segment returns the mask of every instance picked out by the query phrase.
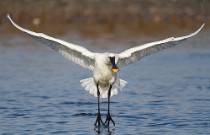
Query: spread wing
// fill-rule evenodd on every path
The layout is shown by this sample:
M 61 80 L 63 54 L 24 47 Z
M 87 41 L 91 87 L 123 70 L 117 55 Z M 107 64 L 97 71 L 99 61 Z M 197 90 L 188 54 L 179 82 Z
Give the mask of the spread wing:
M 95 57 L 95 53 L 91 52 L 85 48 L 68 42 L 51 37 L 42 33 L 37 33 L 23 28 L 18 25 L 11 19 L 9 15 L 7 15 L 8 18 L 15 27 L 20 30 L 28 34 L 33 38 L 44 44 L 57 51 L 65 57 L 70 60 L 71 60 L 77 64 L 78 64 L 83 67 L 88 69 L 93 70 L 94 69 Z
M 169 38 L 159 41 L 153 42 L 138 46 L 131 48 L 125 51 L 118 54 L 119 59 L 118 60 L 118 66 L 123 66 L 134 63 L 135 62 L 139 60 L 145 56 L 147 56 L 159 51 L 163 49 L 165 49 L 176 45 L 180 43 L 188 38 L 193 36 L 195 35 L 203 28 L 204 24 L 198 29 L 198 30 L 193 33 L 192 33 L 188 35 L 175 38 L 173 37 Z

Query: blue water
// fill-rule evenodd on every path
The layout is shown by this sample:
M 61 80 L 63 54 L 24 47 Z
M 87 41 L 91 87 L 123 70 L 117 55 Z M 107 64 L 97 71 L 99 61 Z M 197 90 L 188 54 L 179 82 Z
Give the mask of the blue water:
M 80 85 L 80 80 L 91 76 L 91 72 L 76 65 L 70 62 L 55 52 L 29 39 L 29 37 L 22 35 L 12 35 L 1 38 L 0 45 L 0 135 L 7 135 L 50 134 L 79 134 L 83 135 L 90 134 L 96 134 L 131 135 L 135 134 L 152 135 L 158 135 L 162 134 L 173 135 L 192 135 L 197 134 L 202 135 L 206 135 L 210 134 L 210 48 L 198 48 L 188 47 L 188 45 L 195 42 L 196 44 L 201 43 L 208 46 L 209 38 L 204 42 L 198 39 L 199 38 L 184 42 L 185 48 L 181 48 L 177 47 L 165 50 L 161 52 L 144 58 L 136 64 L 121 68 L 118 77 L 123 79 L 128 82 L 127 86 L 118 95 L 111 97 L 111 114 L 116 123 L 115 127 L 111 126 L 109 130 L 106 128 L 102 128 L 98 131 L 94 129 L 94 124 L 97 114 L 97 99 L 85 91 Z M 102 99 L 101 107 L 103 121 L 106 117 L 107 105 L 107 99 Z M 116 47 L 115 45 L 106 47 L 103 51 L 109 50 L 122 50 L 121 46 Z M 87 44 L 87 48 L 94 48 L 88 40 L 80 42 L 84 45 Z M 99 46 L 96 50 L 100 50 Z

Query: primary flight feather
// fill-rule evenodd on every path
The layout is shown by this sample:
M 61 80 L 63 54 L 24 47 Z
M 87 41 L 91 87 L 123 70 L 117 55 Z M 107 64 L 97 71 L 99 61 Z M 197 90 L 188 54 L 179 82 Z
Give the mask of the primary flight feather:
M 20 30 L 26 33 L 36 40 L 44 44 L 57 51 L 65 57 L 70 60 L 83 67 L 93 71 L 93 77 L 81 80 L 81 85 L 91 94 L 98 98 L 98 115 L 95 124 L 101 125 L 101 123 L 109 126 L 110 120 L 115 126 L 115 124 L 110 114 L 110 97 L 118 93 L 119 90 L 120 92 L 127 82 L 121 79 L 117 78 L 117 74 L 116 74 L 119 70 L 118 66 L 125 66 L 136 62 L 142 58 L 164 49 L 174 46 L 191 37 L 197 34 L 204 26 L 204 24 L 195 32 L 185 36 L 168 38 L 163 40 L 149 43 L 131 48 L 122 52 L 118 54 L 114 53 L 95 53 L 90 51 L 83 47 L 58 39 L 49 36 L 42 33 L 37 33 L 23 28 L 18 25 L 11 19 L 9 15 L 7 15 L 8 18 L 15 27 Z M 102 98 L 108 98 L 108 110 L 107 117 L 104 124 L 101 118 L 100 112 L 99 99 Z

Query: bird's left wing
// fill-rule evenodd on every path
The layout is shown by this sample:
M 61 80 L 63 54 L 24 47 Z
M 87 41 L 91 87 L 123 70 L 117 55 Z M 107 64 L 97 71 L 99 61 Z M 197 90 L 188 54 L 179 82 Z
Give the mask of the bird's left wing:
M 95 59 L 95 53 L 91 52 L 85 48 L 68 42 L 51 37 L 42 33 L 37 33 L 23 28 L 18 25 L 11 19 L 9 15 L 7 15 L 8 18 L 15 27 L 24 32 L 28 34 L 36 40 L 37 40 L 42 43 L 57 51 L 65 57 L 70 60 L 71 60 L 77 64 L 78 64 L 83 67 L 88 69 L 93 70 L 94 69 Z
M 147 56 L 163 49 L 165 49 L 176 45 L 180 43 L 188 38 L 193 36 L 195 35 L 203 28 L 204 24 L 198 29 L 198 30 L 193 33 L 192 33 L 188 35 L 175 38 L 174 37 L 168 38 L 164 40 L 148 43 L 143 45 L 134 47 L 127 50 L 118 54 L 119 59 L 118 60 L 118 66 L 123 66 L 134 63 L 135 62 L 139 60 L 145 56 Z

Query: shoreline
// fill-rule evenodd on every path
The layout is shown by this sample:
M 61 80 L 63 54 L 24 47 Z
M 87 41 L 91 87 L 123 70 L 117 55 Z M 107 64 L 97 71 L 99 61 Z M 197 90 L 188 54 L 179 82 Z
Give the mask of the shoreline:
M 0 30 L 4 33 L 17 32 L 10 24 L 5 15 L 10 14 L 11 18 L 21 26 L 35 31 L 39 31 L 45 33 L 53 33 L 59 35 L 63 35 L 72 31 L 77 31 L 85 35 L 91 34 L 91 36 L 95 36 L 100 35 L 101 32 L 106 33 L 112 33 L 120 35 L 127 32 L 133 34 L 153 35 L 157 34 L 161 31 L 163 35 L 172 32 L 177 33 L 181 30 L 194 30 L 204 23 L 206 23 L 205 28 L 208 28 L 210 21 L 210 1 L 206 0 L 201 1 L 199 0 L 167 0 L 169 1 L 161 0 L 160 1 L 154 0 L 108 0 L 104 1 L 98 0 L 46 0 L 42 1 L 32 0 L 21 0 L 17 1 L 9 0 L 2 0 L 0 3 Z

